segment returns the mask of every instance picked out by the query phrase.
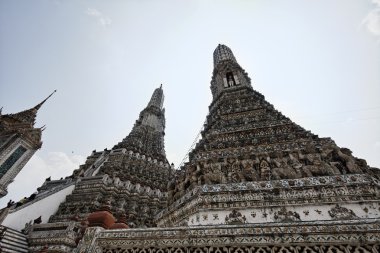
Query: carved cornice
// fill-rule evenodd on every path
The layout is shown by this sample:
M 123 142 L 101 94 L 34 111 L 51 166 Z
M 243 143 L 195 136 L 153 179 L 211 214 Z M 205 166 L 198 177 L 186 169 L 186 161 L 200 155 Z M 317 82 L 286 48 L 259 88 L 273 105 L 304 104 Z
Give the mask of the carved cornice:
M 276 180 L 256 182 L 250 182 L 210 185 L 197 186 L 191 191 L 186 194 L 168 207 L 157 214 L 156 219 L 159 226 L 165 226 L 178 225 L 182 221 L 186 219 L 192 214 L 206 210 L 216 210 L 258 208 L 262 207 L 264 208 L 285 206 L 314 205 L 332 204 L 341 202 L 356 203 L 364 201 L 379 202 L 378 197 L 380 194 L 380 181 L 367 175 L 359 174 L 352 175 L 328 176 L 288 180 Z
M 255 224 L 188 227 L 168 228 L 136 229 L 105 231 L 100 232 L 96 236 L 96 240 L 98 245 L 103 248 L 137 248 L 162 247 L 164 248 L 171 247 L 231 246 L 250 245 L 258 246 L 263 245 L 272 245 L 299 244 L 334 243 L 339 242 L 339 244 L 360 242 L 373 243 L 379 242 L 380 238 L 380 220 L 375 221 L 348 222 L 309 222 L 295 223 Z

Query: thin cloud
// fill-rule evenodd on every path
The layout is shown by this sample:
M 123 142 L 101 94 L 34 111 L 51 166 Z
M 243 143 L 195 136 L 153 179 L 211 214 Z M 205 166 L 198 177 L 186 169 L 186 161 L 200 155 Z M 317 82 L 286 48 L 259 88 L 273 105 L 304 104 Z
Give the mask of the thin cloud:
M 375 6 L 375 8 L 369 12 L 365 18 L 363 19 L 362 23 L 366 28 L 369 32 L 375 36 L 380 39 L 380 0 L 372 0 L 372 2 Z
M 8 194 L 0 200 L 0 208 L 4 207 L 9 200 L 10 199 L 17 201 L 24 197 L 27 197 L 31 194 L 36 191 L 37 187 L 41 186 L 44 179 L 50 176 L 52 180 L 60 179 L 62 177 L 70 176 L 75 169 L 79 168 L 80 164 L 84 163 L 85 157 L 78 155 L 71 155 L 61 152 L 50 152 L 45 159 L 37 154 L 34 155 L 16 178 L 14 182 L 9 185 L 8 190 Z
M 352 117 L 348 117 L 345 121 L 345 123 L 351 123 L 356 120 Z
M 111 24 L 112 22 L 112 20 L 108 17 L 106 16 L 98 10 L 94 8 L 89 8 L 85 11 L 85 15 L 86 14 L 89 16 L 95 17 L 98 21 L 101 26 L 105 27 Z

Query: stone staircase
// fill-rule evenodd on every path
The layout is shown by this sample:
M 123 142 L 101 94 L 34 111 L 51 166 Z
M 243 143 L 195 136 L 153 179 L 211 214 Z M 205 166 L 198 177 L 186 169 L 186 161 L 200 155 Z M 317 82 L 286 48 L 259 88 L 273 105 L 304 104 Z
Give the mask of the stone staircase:
M 28 252 L 28 244 L 26 236 L 20 232 L 11 228 L 3 226 L 0 225 L 0 252 L 4 253 L 9 252 L 15 253 L 24 252 Z

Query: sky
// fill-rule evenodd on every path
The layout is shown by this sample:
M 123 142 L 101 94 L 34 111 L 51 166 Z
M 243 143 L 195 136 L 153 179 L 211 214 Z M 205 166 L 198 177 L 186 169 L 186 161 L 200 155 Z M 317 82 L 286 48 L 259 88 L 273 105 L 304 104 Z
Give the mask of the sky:
M 168 160 L 178 166 L 200 130 L 208 112 L 208 107 L 212 100 L 210 84 L 213 67 L 212 53 L 219 43 L 230 47 L 239 63 L 252 79 L 252 86 L 280 111 L 302 127 L 322 137 L 331 137 L 339 146 L 351 148 L 354 156 L 366 159 L 370 166 L 380 167 L 380 0 L 325 0 L 315 1 L 293 0 L 276 1 L 272 0 L 202 0 L 196 1 L 174 0 L 170 1 L 136 0 L 123 1 L 49 0 L 22 1 L 0 0 L 0 104 L 4 113 L 14 113 L 33 107 L 57 88 L 57 92 L 38 111 L 36 127 L 47 125 L 42 137 L 43 144 L 8 188 L 8 195 L 0 199 L 1 208 L 11 199 L 15 201 L 31 194 L 50 176 L 55 180 L 69 175 L 95 150 L 111 148 L 129 133 L 139 113 L 147 104 L 154 90 L 162 83 L 165 95 L 166 121 L 165 147 Z

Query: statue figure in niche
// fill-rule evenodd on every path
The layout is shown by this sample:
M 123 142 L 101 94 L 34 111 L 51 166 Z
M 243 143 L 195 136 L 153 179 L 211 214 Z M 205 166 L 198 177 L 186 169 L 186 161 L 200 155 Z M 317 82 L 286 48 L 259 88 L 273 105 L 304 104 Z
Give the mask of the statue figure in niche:
M 295 154 L 289 154 L 289 165 L 293 168 L 296 175 L 296 178 L 301 178 L 305 176 L 302 170 L 302 168 L 303 164 L 297 159 L 297 155 Z
M 202 177 L 201 181 L 202 181 L 206 184 L 217 184 L 226 183 L 227 180 L 226 179 L 224 174 L 221 170 L 221 165 L 215 161 L 216 162 L 211 162 L 211 164 L 206 164 L 208 163 L 204 162 L 203 167 L 204 174 Z
M 356 163 L 355 159 L 352 156 L 352 151 L 346 148 L 341 148 L 340 150 L 337 146 L 336 148 L 333 152 L 337 154 L 339 160 L 343 163 L 344 163 L 346 168 L 347 168 L 349 173 L 356 174 L 364 173 L 362 171 Z
M 271 178 L 271 170 L 269 164 L 266 160 L 262 160 L 260 163 L 260 167 L 261 179 L 264 180 L 270 180 Z
M 304 160 L 306 165 L 303 167 L 304 171 L 308 177 L 317 176 L 335 175 L 334 169 L 331 166 L 321 160 L 321 155 L 317 153 L 311 153 L 304 155 L 300 152 L 299 151 L 299 155 L 300 159 Z
M 334 149 L 334 147 L 330 144 L 328 144 L 317 148 L 317 150 L 321 155 L 321 157 L 323 161 L 328 163 L 329 162 L 332 160 L 332 153 Z
M 191 165 L 186 169 L 186 173 L 185 184 L 184 183 L 185 190 L 194 188 L 198 183 L 198 176 L 200 175 L 200 171 L 198 168 L 198 166 L 192 165 Z
M 233 76 L 232 72 L 228 72 L 226 75 L 228 86 L 229 87 L 231 87 L 236 85 L 236 83 Z
M 244 177 L 245 181 L 257 181 L 259 180 L 259 176 L 255 169 L 254 168 L 254 164 L 256 163 L 258 164 L 259 162 L 257 158 L 255 159 L 257 160 L 253 160 L 247 159 L 243 160 L 241 164 L 242 164 L 242 174 Z
M 228 76 L 228 83 L 229 87 L 235 86 L 234 85 L 233 77 L 232 76 Z
M 240 163 L 238 159 L 230 159 L 232 160 L 228 160 L 229 166 L 230 168 L 228 174 L 228 178 L 230 182 L 236 183 L 240 182 L 244 182 L 246 181 L 242 172 L 242 170 L 240 166 Z
M 368 166 L 367 162 L 366 161 L 366 160 L 358 158 L 355 159 L 357 164 L 360 168 L 367 168 Z
M 332 161 L 333 159 L 333 155 L 334 147 L 330 145 L 327 146 L 323 147 L 322 147 L 318 149 L 318 151 L 322 160 L 322 162 L 328 169 L 332 175 L 340 175 L 341 173 L 341 171 L 336 167 Z
M 301 176 L 293 167 L 288 164 L 288 160 L 290 160 L 286 157 L 283 157 L 282 152 L 276 152 L 276 158 L 273 159 L 274 166 L 277 166 L 272 170 L 273 178 L 277 180 L 280 179 L 291 179 L 300 178 Z

